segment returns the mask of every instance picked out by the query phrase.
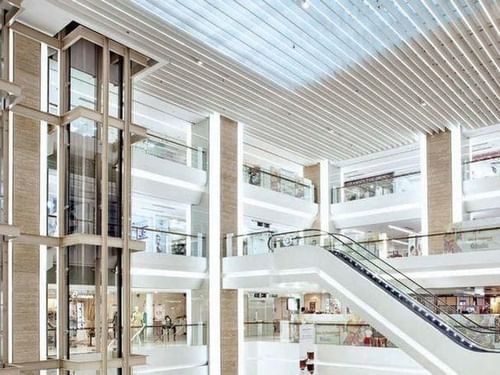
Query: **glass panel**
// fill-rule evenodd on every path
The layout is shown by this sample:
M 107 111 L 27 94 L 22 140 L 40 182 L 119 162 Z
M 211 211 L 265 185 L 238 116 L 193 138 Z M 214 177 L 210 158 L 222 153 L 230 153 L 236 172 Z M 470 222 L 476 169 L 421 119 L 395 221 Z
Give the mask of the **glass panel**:
M 407 174 L 396 176 L 378 176 L 365 178 L 361 180 L 346 182 L 344 187 L 336 188 L 332 188 L 332 203 L 337 203 L 362 199 L 393 194 L 404 193 L 417 193 L 420 188 L 420 172 L 413 172 Z
M 100 285 L 100 261 L 98 257 L 98 247 L 86 245 L 78 245 L 66 248 L 68 297 L 68 340 L 67 355 L 69 359 L 82 354 L 96 353 L 98 346 L 95 345 L 100 342 L 99 333 L 96 324 L 100 313 L 98 305 L 100 289 L 96 286 Z
M 50 114 L 58 115 L 59 109 L 59 67 L 58 63 L 59 57 L 59 52 L 55 49 L 48 47 L 48 103 L 47 107 Z
M 263 187 L 263 188 L 279 192 L 301 199 L 309 201 L 314 201 L 314 188 L 310 183 L 306 183 L 304 179 L 294 179 L 291 177 L 280 176 L 278 171 L 273 171 L 269 172 L 263 170 L 259 167 L 244 165 L 243 168 L 243 174 L 244 182 L 253 185 Z
M 109 104 L 109 115 L 118 118 L 123 118 L 123 57 L 113 52 L 110 52 L 110 67 Z
M 98 149 L 97 126 L 95 122 L 84 118 L 80 118 L 72 122 L 69 127 L 69 141 L 68 180 L 68 202 L 67 227 L 67 234 L 77 233 L 100 234 L 100 229 L 97 220 L 97 210 L 99 206 L 100 196 L 98 186 L 98 170 L 100 166 L 98 154 Z
M 47 224 L 47 236 L 58 236 L 57 220 L 58 200 L 58 177 L 57 172 L 58 138 L 58 131 L 60 131 L 57 126 L 48 125 L 47 146 Z
M 206 170 L 206 152 L 201 148 L 196 148 L 190 147 L 175 140 L 169 140 L 165 138 L 156 138 L 152 139 L 146 139 L 133 145 L 133 151 L 137 154 L 136 158 L 140 155 L 145 155 L 154 157 L 160 159 L 168 160 L 195 168 Z
M 46 253 L 47 255 L 46 279 L 47 301 L 47 358 L 57 358 L 57 332 L 58 322 L 57 311 L 58 307 L 57 294 L 57 258 L 58 250 L 55 248 L 49 248 Z
M 122 356 L 122 294 L 121 249 L 115 248 L 110 248 L 108 256 L 108 310 L 108 357 L 118 358 Z
M 100 74 L 102 62 L 102 48 L 84 39 L 81 39 L 69 48 L 70 73 L 70 96 L 70 109 L 80 106 L 95 110 L 99 110 L 100 96 L 99 90 Z
M 205 239 L 202 234 L 194 235 L 173 232 L 166 230 L 154 229 L 146 227 L 132 226 L 131 231 L 131 238 L 135 240 L 140 240 L 146 242 L 146 252 L 162 254 L 195 256 L 205 256 Z
M 121 131 L 115 128 L 110 127 L 108 131 L 108 160 L 109 158 L 108 173 L 109 188 L 108 195 L 108 234 L 113 237 L 121 237 L 121 211 L 122 183 L 121 185 L 122 177 L 121 169 L 122 167 L 122 140 Z
M 500 156 L 486 156 L 469 162 L 465 162 L 463 170 L 464 176 L 463 175 L 464 180 L 471 180 L 484 178 L 491 177 L 500 177 Z

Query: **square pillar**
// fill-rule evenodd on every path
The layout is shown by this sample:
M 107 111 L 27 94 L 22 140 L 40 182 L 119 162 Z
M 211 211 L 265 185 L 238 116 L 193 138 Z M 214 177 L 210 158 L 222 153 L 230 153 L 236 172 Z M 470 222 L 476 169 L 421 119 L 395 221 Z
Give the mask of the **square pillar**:
M 450 130 L 443 132 L 426 136 L 426 146 L 427 150 L 426 154 L 427 180 L 427 202 L 422 202 L 427 205 L 427 228 L 422 228 L 423 233 L 436 233 L 450 231 L 453 221 L 453 213 L 452 204 L 453 200 L 452 167 L 452 138 Z M 428 247 L 428 253 L 432 254 L 441 252 L 443 245 L 443 240 L 441 236 L 438 236 L 429 238 Z
M 228 233 L 239 233 L 242 221 L 242 212 L 240 199 L 242 158 L 242 131 L 237 122 L 214 113 L 210 118 L 209 133 L 209 261 L 209 294 L 210 298 L 209 315 L 209 374 L 214 375 L 233 375 L 238 374 L 238 358 L 240 354 L 238 295 L 238 290 L 227 290 L 222 288 L 222 260 L 225 255 L 224 236 Z
M 39 245 L 23 244 L 13 242 L 11 255 L 12 263 L 11 269 L 12 279 L 11 310 L 12 314 L 11 331 L 11 356 L 12 362 L 34 361 L 40 359 L 39 339 L 40 335 L 39 318 L 39 281 Z M 40 122 L 33 120 L 15 114 L 12 126 L 13 162 L 13 190 L 11 195 L 13 211 L 13 224 L 19 226 L 23 233 L 38 235 L 40 230 Z M 14 34 L 14 82 L 22 87 L 24 97 L 21 104 L 34 109 L 40 109 L 40 75 L 41 47 L 40 43 L 19 34 Z

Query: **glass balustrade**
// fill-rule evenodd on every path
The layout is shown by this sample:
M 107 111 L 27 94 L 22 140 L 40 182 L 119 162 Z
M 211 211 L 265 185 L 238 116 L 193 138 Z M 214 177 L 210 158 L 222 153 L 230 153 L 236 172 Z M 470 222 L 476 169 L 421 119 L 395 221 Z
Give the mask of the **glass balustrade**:
M 459 230 L 450 232 L 436 233 L 428 235 L 413 235 L 382 240 L 356 241 L 362 245 L 373 253 L 384 258 L 398 258 L 424 255 L 424 248 L 428 247 L 428 255 L 453 254 L 481 251 L 500 250 L 500 227 L 495 227 L 491 228 L 487 228 L 464 230 Z
M 254 255 L 265 254 L 269 252 L 268 242 L 270 237 L 273 235 L 273 231 L 262 231 L 253 233 L 238 235 L 228 234 L 225 239 L 226 241 L 226 256 L 249 255 Z
M 402 193 L 412 193 L 417 194 L 420 189 L 420 172 L 413 172 L 396 176 L 389 176 L 366 178 L 360 180 L 348 182 L 347 181 L 343 187 L 335 187 L 331 189 L 331 203 L 338 203 L 388 195 Z
M 201 233 L 195 234 L 188 234 L 162 230 L 146 227 L 141 227 L 133 226 L 131 229 L 131 239 L 143 241 L 146 243 L 146 252 L 151 253 L 190 256 L 205 257 L 205 238 Z
M 500 177 L 500 156 L 491 156 L 469 161 L 463 163 L 463 180 L 465 181 L 485 178 L 492 177 Z
M 293 197 L 313 202 L 314 200 L 314 188 L 312 184 L 303 179 L 300 180 L 285 176 L 281 176 L 277 173 L 266 171 L 258 167 L 243 165 L 243 181 L 248 184 L 261 187 L 270 190 L 293 196 Z
M 159 348 L 171 346 L 200 346 L 207 345 L 207 327 L 206 323 L 202 322 L 190 324 L 182 323 L 173 323 L 168 325 L 161 321 L 155 321 L 152 325 L 136 326 L 131 326 L 131 343 L 133 352 L 139 352 L 143 349 L 154 348 Z
M 202 148 L 196 148 L 185 145 L 178 141 L 152 136 L 139 142 L 138 142 L 133 145 L 133 153 L 140 153 L 160 159 L 167 160 L 198 169 L 207 170 L 207 160 L 206 151 Z
M 364 323 L 322 323 L 306 323 L 314 326 L 314 340 L 315 344 L 328 345 L 351 346 L 384 347 L 396 347 L 387 338 L 368 324 Z M 262 321 L 245 322 L 245 339 L 248 341 L 277 341 L 289 343 L 296 343 L 300 342 L 300 328 L 304 323 L 299 322 L 281 321 L 266 322 Z
M 472 319 L 466 314 L 458 314 L 443 300 L 404 274 L 362 245 L 343 235 L 324 232 L 316 230 L 306 230 L 304 231 L 276 234 L 269 239 L 269 246 L 271 250 L 281 247 L 287 247 L 285 239 L 291 237 L 300 244 L 311 244 L 315 242 L 320 246 L 350 266 L 363 277 L 368 279 L 388 292 L 394 298 L 395 302 L 402 303 L 459 345 L 474 351 L 500 351 L 500 340 L 498 340 L 498 328 L 490 325 L 483 325 Z

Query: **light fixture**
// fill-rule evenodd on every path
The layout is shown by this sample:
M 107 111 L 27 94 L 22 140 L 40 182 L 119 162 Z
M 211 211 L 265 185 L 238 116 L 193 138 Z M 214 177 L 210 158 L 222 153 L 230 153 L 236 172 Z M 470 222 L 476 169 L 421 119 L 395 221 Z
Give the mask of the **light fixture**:
M 203 65 L 203 61 L 202 61 L 198 59 L 199 60 L 196 60 L 197 65 L 202 66 Z
M 310 4 L 311 5 L 309 0 L 302 0 L 301 3 L 302 8 L 306 10 L 310 8 Z
M 415 232 L 409 229 L 400 227 L 398 226 L 392 225 L 388 225 L 389 228 L 395 230 L 409 234 L 413 235 L 416 234 Z

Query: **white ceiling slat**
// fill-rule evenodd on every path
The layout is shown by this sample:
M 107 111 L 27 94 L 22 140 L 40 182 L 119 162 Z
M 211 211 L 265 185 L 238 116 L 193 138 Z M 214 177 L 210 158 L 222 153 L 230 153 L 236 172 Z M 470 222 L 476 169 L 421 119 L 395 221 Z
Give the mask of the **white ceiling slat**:
M 359 94 L 350 86 L 346 84 L 341 80 L 336 78 L 342 68 L 333 59 L 326 57 L 327 62 L 320 60 L 325 57 L 321 49 L 315 49 L 311 52 L 312 43 L 308 44 L 304 43 L 302 36 L 307 34 L 307 31 L 299 28 L 300 32 L 293 32 L 292 36 L 287 36 L 284 31 L 272 25 L 266 23 L 266 20 L 272 19 L 272 16 L 281 17 L 280 20 L 285 20 L 289 23 L 284 27 L 289 29 L 291 25 L 294 29 L 300 27 L 292 22 L 267 2 L 265 3 L 276 12 L 271 16 L 266 8 L 261 8 L 261 16 L 254 13 L 248 8 L 252 3 L 250 2 L 246 4 L 236 1 L 239 6 L 247 11 L 254 18 L 246 17 L 242 18 L 247 22 L 245 26 L 250 27 L 249 21 L 260 25 L 259 29 L 266 27 L 273 29 L 289 42 L 291 48 L 291 52 L 290 56 L 297 54 L 304 56 L 306 51 L 309 55 L 313 55 L 325 66 L 316 68 L 322 72 L 322 87 L 326 86 L 328 91 L 333 93 L 337 99 L 344 100 L 348 100 L 348 104 L 352 109 L 353 101 L 362 99 L 363 103 L 357 103 L 358 107 L 363 109 L 363 113 L 372 118 L 380 125 L 392 131 L 391 126 L 396 125 L 391 114 L 383 111 L 384 107 L 378 103 L 378 99 L 368 100 Z M 335 76 L 331 72 L 331 66 L 335 66 Z M 380 119 L 376 114 L 381 112 L 384 118 Z M 411 122 L 414 120 L 407 116 L 405 120 Z M 219 0 L 218 4 L 230 4 Z M 358 81 L 356 86 L 363 85 L 363 82 Z M 277 22 L 283 27 L 284 22 Z M 336 84 L 343 86 L 339 89 Z M 228 9 L 234 5 L 227 5 Z M 312 64 L 317 64 L 313 60 Z M 343 110 L 346 107 L 342 106 Z M 398 110 L 396 106 L 394 109 Z M 373 115 L 369 112 L 372 111 Z
M 269 111 L 269 109 L 264 106 L 260 106 L 261 110 L 261 113 L 268 112 L 268 116 L 274 117 L 279 116 L 282 120 L 287 121 L 291 121 L 290 117 L 286 111 L 280 114 L 276 111 Z M 233 99 L 239 95 L 236 91 L 233 95 L 222 91 L 226 86 L 220 88 L 211 86 L 213 87 L 204 86 L 209 92 L 213 92 L 222 96 L 230 97 Z M 176 73 L 181 75 L 184 79 L 189 80 L 189 73 L 182 67 L 171 64 L 170 66 L 169 73 Z M 296 132 L 295 129 L 290 129 L 291 132 L 295 132 L 298 136 L 302 136 L 307 133 L 312 131 L 310 128 L 304 127 L 297 123 L 295 123 L 295 127 L 302 128 L 301 132 Z M 250 95 L 242 99 L 242 102 L 248 106 L 252 103 L 255 104 L 258 100 Z M 161 80 L 165 78 L 166 71 L 159 72 L 154 76 Z M 208 83 L 208 79 L 202 75 L 198 75 L 197 79 L 198 84 L 202 80 Z M 359 148 L 359 151 L 362 152 L 363 148 Z M 183 70 L 183 72 L 179 72 L 179 69 Z M 370 148 L 370 145 L 365 146 Z
M 448 50 L 453 59 L 446 59 L 446 63 L 451 66 L 455 65 L 452 63 L 459 64 L 459 68 L 453 70 L 462 76 L 468 70 L 464 63 L 460 57 L 464 57 L 466 61 L 470 66 L 474 67 L 474 71 L 478 73 L 482 81 L 477 81 L 472 74 L 468 75 L 474 80 L 474 85 L 470 86 L 471 90 L 478 98 L 481 104 L 486 107 L 486 111 L 485 115 L 488 117 L 493 114 L 493 118 L 490 117 L 490 121 L 497 121 L 498 119 L 495 115 L 495 110 L 488 101 L 484 99 L 489 97 L 485 90 L 485 86 L 491 90 L 494 94 L 495 90 L 491 86 L 489 80 L 486 80 L 480 69 L 477 68 L 477 64 L 474 64 L 466 50 L 462 47 L 461 43 L 457 40 L 427 3 L 426 0 L 421 0 L 425 7 L 433 17 L 439 24 L 441 28 L 452 42 L 452 44 L 442 43 L 447 47 L 440 49 L 446 52 Z M 460 55 L 455 52 L 453 47 L 457 48 Z M 479 94 L 477 91 L 478 88 Z
M 174 87 L 192 92 L 192 95 L 196 95 L 201 100 L 205 99 L 202 94 L 211 100 L 209 102 L 216 104 L 217 107 L 216 112 L 227 113 L 227 108 L 234 108 L 234 110 L 248 118 L 253 118 L 257 120 L 262 124 L 264 128 L 271 128 L 270 131 L 274 129 L 268 125 L 273 124 L 279 124 L 279 122 L 275 116 L 271 116 L 253 111 L 247 109 L 245 105 L 236 103 L 232 103 L 222 95 L 219 95 L 209 88 L 205 87 L 198 82 L 191 82 L 188 78 L 177 75 L 170 71 L 168 72 L 164 72 L 165 76 L 164 81 L 168 83 L 166 90 Z M 328 144 L 324 142 L 311 145 L 316 151 L 320 151 L 327 152 Z M 293 139 L 299 144 L 303 144 L 303 148 L 307 146 L 307 143 L 303 143 L 302 141 L 305 134 L 298 133 Z M 348 152 L 349 149 L 347 146 L 341 148 Z
M 206 95 L 206 91 L 198 87 L 195 88 L 192 84 L 184 82 L 180 83 L 174 76 L 174 80 L 165 78 L 162 83 L 153 83 L 159 92 L 164 91 L 168 92 L 170 91 L 179 93 L 183 96 L 189 95 L 195 97 L 197 101 L 213 111 L 218 112 L 229 117 L 236 115 L 248 124 L 257 124 L 259 128 L 262 128 L 269 133 L 269 137 L 273 137 L 273 128 L 269 126 L 277 122 L 273 119 L 253 112 L 249 117 L 244 108 L 231 107 L 227 106 L 228 103 L 223 100 L 212 95 Z M 304 137 L 295 137 L 286 140 L 276 137 L 279 142 L 297 145 L 297 150 L 304 148 L 307 144 Z M 323 141 L 323 148 L 315 149 L 316 152 L 322 152 L 328 143 Z M 338 149 L 335 152 L 340 153 Z
M 378 132 L 382 133 L 382 136 L 388 137 L 390 133 L 390 129 L 387 124 L 379 121 L 372 115 L 368 112 L 364 111 L 358 103 L 358 111 L 349 113 L 341 103 L 346 100 L 345 96 L 341 95 L 320 81 L 311 78 L 310 85 L 314 86 L 314 91 L 307 86 L 306 91 L 301 93 L 313 101 L 323 101 L 331 107 L 335 108 L 339 114 L 350 116 L 354 122 Z M 198 25 L 200 17 L 207 22 L 211 22 L 204 15 L 195 11 L 184 5 L 186 9 L 192 10 L 193 14 L 198 20 Z M 261 43 L 269 43 L 269 46 L 277 44 L 272 41 L 268 41 L 259 37 Z M 262 56 L 272 63 L 280 64 L 272 57 Z M 232 38 L 231 33 L 218 26 L 215 26 L 224 31 L 227 38 Z M 293 81 L 300 86 L 300 78 L 294 78 Z M 289 70 L 289 74 L 294 75 L 294 71 Z M 286 66 L 280 65 L 283 69 L 288 70 Z M 323 70 L 324 77 L 329 73 Z M 282 55 L 286 54 L 286 52 L 279 50 Z M 352 103 L 347 103 L 352 109 Z M 350 127 L 347 122 L 345 126 Z M 221 23 L 227 23 L 227 19 L 225 21 Z M 258 54 L 257 49 L 254 53 Z M 171 10 L 171 7 L 165 11 Z M 225 17 L 228 14 L 223 13 Z M 253 33 L 250 29 L 249 33 Z M 372 125 L 373 121 L 376 123 Z M 235 19 L 233 22 L 237 22 Z M 217 7 L 216 9 L 220 11 Z
M 445 99 L 450 97 L 431 82 L 434 80 L 428 75 L 431 73 L 445 84 L 445 87 L 453 91 L 453 88 L 446 82 L 446 78 L 436 72 L 433 66 L 433 61 L 429 61 L 422 52 L 423 48 L 419 51 L 415 50 L 411 42 L 412 41 L 418 45 L 417 39 L 405 35 L 405 27 L 402 22 L 398 22 L 398 18 L 390 11 L 388 12 L 392 17 L 393 22 L 395 22 L 396 26 L 392 26 L 381 13 L 368 3 L 367 5 L 370 9 L 402 42 L 412 53 L 414 57 L 423 63 L 425 67 L 419 67 L 409 56 L 401 57 L 395 56 L 399 62 L 404 62 L 400 66 L 408 69 L 416 79 L 427 83 L 426 89 L 421 87 L 420 95 L 426 102 L 428 101 L 431 107 L 437 105 L 437 101 L 441 101 L 464 121 L 467 122 L 461 113 L 454 106 L 450 106 L 450 101 Z M 432 95 L 425 93 L 427 88 L 431 91 Z M 397 68 L 397 63 L 393 65 Z
M 421 27 L 417 23 L 396 1 L 395 3 L 401 14 L 405 16 L 406 18 L 424 38 L 426 42 L 430 45 L 433 51 L 439 56 L 442 61 L 446 63 L 446 66 L 450 68 L 452 73 L 449 75 L 451 76 L 455 75 L 460 78 L 461 81 L 465 83 L 467 82 L 461 70 L 462 69 L 456 69 L 454 66 L 444 54 L 442 46 L 437 45 L 432 39 L 434 37 L 439 40 L 432 31 L 429 35 L 423 31 Z M 461 100 L 465 106 L 469 107 L 469 103 L 463 99 L 461 95 L 457 95 L 457 98 Z M 481 97 L 472 89 L 471 85 L 468 85 L 471 90 L 469 91 L 476 95 L 479 99 Z M 488 123 L 483 119 L 483 126 Z M 468 95 L 467 91 L 463 91 L 465 95 Z M 445 46 L 447 44 L 441 43 Z
M 326 158 L 336 161 L 412 143 L 420 132 L 431 133 L 456 124 L 471 127 L 491 125 L 500 120 L 499 92 L 500 88 L 498 24 L 500 17 L 499 2 L 480 0 L 417 1 L 401 2 L 394 0 L 365 1 L 343 0 L 311 0 L 311 7 L 305 11 L 298 2 L 286 0 L 247 2 L 243 0 L 184 0 L 180 1 L 132 0 L 40 0 L 50 2 L 74 14 L 77 20 L 159 61 L 159 68 L 137 85 L 170 103 L 201 112 L 217 111 L 246 123 L 245 132 L 252 140 L 279 144 L 281 148 L 311 162 Z
M 95 9 L 99 9 L 99 11 L 100 15 L 104 10 L 99 8 L 98 5 L 95 4 L 93 7 L 94 11 Z M 212 67 L 212 65 L 208 64 L 204 64 L 203 68 L 205 69 L 209 68 L 208 69 Z M 188 58 L 188 59 L 191 63 L 193 62 L 191 58 Z M 228 80 L 232 77 L 228 77 L 230 76 L 225 75 Z M 328 124 L 331 125 L 333 128 L 334 126 L 334 124 Z M 123 19 L 119 20 L 122 22 L 123 22 Z M 343 129 L 339 129 L 339 131 L 341 130 Z M 302 106 L 303 108 L 303 105 Z
M 456 27 L 462 38 L 462 41 L 466 44 L 469 51 L 479 59 L 479 69 L 487 73 L 495 85 L 494 90 L 490 91 L 494 96 L 500 85 L 499 77 L 500 69 L 499 65 L 496 59 L 492 56 L 488 48 L 488 42 L 483 39 L 485 38 L 489 38 L 488 28 L 486 24 L 479 30 L 474 28 L 460 9 L 456 2 L 452 0 L 451 3 L 460 16 L 456 23 L 460 23 L 463 27 L 458 26 Z M 481 47 L 475 49 L 473 44 L 469 42 L 465 33 L 469 33 L 480 46 Z M 476 24 L 480 22 L 477 15 L 474 11 L 471 15 Z M 494 41 L 490 39 L 494 52 L 498 53 L 499 51 Z M 491 72 L 488 67 L 492 64 L 494 68 L 494 72 Z M 493 103 L 494 107 L 498 105 L 498 103 Z
M 392 102 L 389 98 L 396 98 L 391 94 L 387 94 L 388 98 L 377 95 L 375 88 L 377 84 L 373 84 L 367 76 L 375 79 L 377 83 L 384 84 L 381 80 L 359 64 L 341 49 L 337 51 L 346 56 L 353 65 L 362 69 L 362 72 L 351 69 L 345 69 L 333 59 L 338 56 L 338 54 L 319 40 L 324 34 L 320 32 L 316 33 L 317 40 L 299 25 L 295 24 L 292 19 L 276 10 L 272 3 L 265 1 L 268 6 L 275 11 L 277 16 L 281 16 L 279 24 L 284 26 L 285 22 L 292 24 L 301 31 L 293 38 L 298 47 L 303 49 L 314 48 L 314 50 L 309 53 L 317 57 L 322 56 L 330 64 L 335 67 L 335 75 L 327 77 L 332 80 L 332 85 L 339 83 L 345 88 L 349 90 L 345 95 L 353 94 L 354 96 L 351 95 L 351 100 L 361 99 L 374 108 L 380 107 L 393 122 L 397 118 L 402 123 L 409 122 L 414 130 L 418 125 L 410 115 Z M 307 35 L 309 38 L 309 43 L 302 40 L 302 45 L 296 43 L 298 38 L 302 39 L 300 35 Z M 369 92 L 370 96 L 364 95 L 360 92 L 360 88 L 364 88 Z M 392 90 L 390 86 L 387 86 L 388 90 Z M 392 110 L 397 112 L 391 115 Z M 342 81 L 346 81 L 345 85 Z M 332 57 L 326 54 L 329 53 Z
M 401 58 L 405 63 L 401 68 L 407 68 L 411 73 L 411 77 L 414 77 L 417 81 L 421 81 L 427 86 L 421 89 L 421 98 L 432 108 L 447 115 L 444 119 L 456 124 L 457 118 L 461 120 L 462 124 L 469 125 L 469 121 L 476 121 L 465 114 L 461 113 L 461 105 L 456 103 L 456 101 L 446 93 L 446 90 L 454 91 L 446 75 L 443 76 L 436 72 L 433 66 L 435 64 L 434 60 L 428 60 L 425 56 L 427 52 L 420 45 L 419 41 L 406 31 L 406 26 L 404 22 L 400 22 L 397 17 L 393 15 L 392 11 L 387 12 L 395 24 L 394 26 L 389 22 L 369 4 L 370 10 L 376 14 L 377 18 L 381 20 L 389 29 L 393 33 L 402 41 L 402 45 L 398 47 L 402 54 Z M 443 82 L 443 86 L 436 84 L 435 78 Z M 415 63 L 417 61 L 423 62 L 423 66 Z M 449 113 L 450 108 L 453 114 Z

